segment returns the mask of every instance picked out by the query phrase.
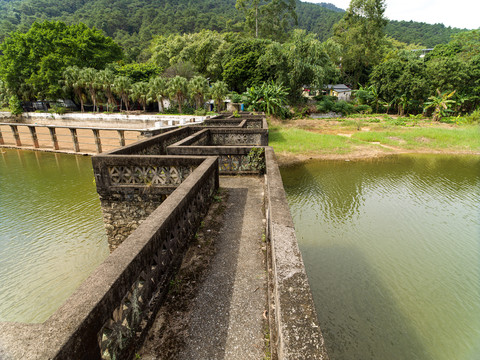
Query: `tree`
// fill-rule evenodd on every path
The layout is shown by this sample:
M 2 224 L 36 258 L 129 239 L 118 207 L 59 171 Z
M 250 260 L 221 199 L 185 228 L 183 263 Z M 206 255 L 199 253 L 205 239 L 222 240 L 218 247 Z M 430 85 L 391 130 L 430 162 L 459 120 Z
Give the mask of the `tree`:
M 146 82 L 141 81 L 143 82 L 138 82 L 133 84 L 131 90 L 131 94 L 130 96 L 133 101 L 138 101 L 141 105 L 143 107 L 143 111 L 146 112 L 146 106 L 148 98 L 149 88 L 149 84 Z
M 131 85 L 132 87 L 131 81 L 128 77 L 124 76 L 117 76 L 114 81 L 112 88 L 115 93 L 119 96 L 121 100 L 120 109 L 122 109 L 122 103 L 125 104 L 125 107 L 128 112 L 129 108 L 129 96 L 131 89 Z
M 151 53 L 150 62 L 165 70 L 176 64 L 191 64 L 195 72 L 209 78 L 214 81 L 221 77 L 222 69 L 222 60 L 225 52 L 230 46 L 233 38 L 237 38 L 239 34 L 230 34 L 232 33 L 221 34 L 215 31 L 207 30 L 203 30 L 198 33 L 190 34 L 163 36 L 158 36 L 153 39 L 149 48 Z M 172 77 L 176 75 L 182 75 L 177 72 Z
M 71 66 L 64 69 L 63 76 L 64 82 L 66 89 L 72 89 L 75 95 L 80 102 L 81 106 L 81 112 L 84 112 L 84 101 L 83 97 L 84 95 L 83 90 L 85 86 L 81 72 L 81 69 L 77 66 Z
M 349 7 L 341 21 L 334 26 L 334 40 L 342 46 L 343 52 L 341 62 L 341 68 L 344 76 L 352 82 L 355 86 L 359 83 L 365 83 L 373 66 L 379 63 L 382 57 L 382 52 L 384 37 L 384 31 L 387 21 L 384 17 L 385 7 L 384 0 L 352 0 Z
M 152 63 L 131 63 L 120 66 L 120 65 L 113 66 L 114 73 L 118 76 L 125 76 L 131 79 L 133 83 L 144 81 L 148 82 L 150 78 L 155 76 L 161 73 L 162 68 L 159 67 Z
M 209 87 L 208 80 L 201 76 L 196 76 L 190 80 L 188 84 L 188 89 L 190 96 L 194 99 L 197 109 L 202 108 L 205 96 L 209 92 Z
M 223 61 L 223 80 L 227 83 L 229 88 L 239 93 L 243 92 L 249 87 L 260 84 L 270 79 L 274 74 L 269 72 L 267 68 L 259 63 L 259 60 L 266 48 L 273 41 L 262 39 L 241 39 L 233 44 L 226 52 Z
M 216 105 L 216 111 L 218 112 L 222 110 L 222 105 L 223 101 L 228 94 L 229 93 L 228 88 L 226 83 L 222 81 L 218 81 L 214 83 L 213 83 L 210 90 L 210 95 L 214 101 Z
M 469 61 L 465 61 L 456 56 L 452 57 L 438 57 L 429 59 L 426 63 L 426 76 L 430 79 L 431 87 L 431 94 L 438 88 L 442 89 L 445 91 L 451 91 L 455 90 L 461 93 L 465 93 L 470 91 L 472 85 L 471 82 L 475 79 L 471 79 L 472 71 Z
M 160 76 L 150 78 L 149 87 L 149 98 L 152 100 L 157 101 L 159 111 L 164 112 L 163 100 L 168 97 L 168 84 L 166 79 Z
M 316 39 L 314 34 L 307 34 L 302 30 L 295 30 L 288 42 L 281 44 L 274 42 L 267 47 L 264 54 L 259 58 L 259 63 L 268 73 L 272 73 L 276 75 L 276 82 L 287 86 L 290 90 L 289 96 L 292 101 L 299 101 L 304 85 L 320 89 L 329 82 L 333 80 L 337 77 L 337 72 L 334 65 L 324 49 L 323 45 Z
M 236 8 L 244 13 L 246 20 L 245 24 L 247 29 L 255 35 L 255 38 L 264 37 L 278 39 L 288 32 L 289 27 L 293 22 L 296 26 L 297 21 L 297 17 L 295 12 L 296 4 L 295 0 L 236 0 Z
M 82 23 L 68 26 L 62 22 L 52 22 L 46 21 L 42 23 L 35 22 L 26 33 L 15 32 L 0 45 L 0 50 L 3 54 L 0 59 L 0 72 L 2 79 L 11 91 L 26 100 L 30 97 L 56 99 L 63 93 L 60 81 L 63 77 L 63 72 L 68 66 L 89 67 L 100 69 L 104 68 L 106 64 L 121 58 L 122 54 L 121 48 L 110 38 L 106 37 L 98 30 L 89 28 Z
M 187 96 L 187 90 L 188 92 L 187 86 L 188 82 L 186 78 L 180 76 L 176 76 L 168 82 L 168 88 L 170 96 L 175 99 L 178 105 L 178 110 L 181 115 L 182 112 L 182 106 Z
M 5 84 L 1 79 L 0 81 L 0 107 L 4 107 L 9 104 L 8 103 L 9 96 L 9 92 Z
M 115 75 L 112 70 L 108 69 L 103 70 L 99 71 L 98 75 L 99 79 L 99 83 L 105 94 L 107 98 L 107 111 L 109 111 L 111 105 L 113 110 L 115 106 L 115 99 L 113 95 L 113 87 L 115 79 Z
M 98 91 L 102 86 L 100 80 L 98 71 L 93 68 L 85 68 L 80 71 L 81 80 L 85 87 L 88 91 L 90 95 L 93 105 L 93 111 L 98 111 L 97 103 Z
M 430 79 L 426 73 L 426 67 L 424 61 L 414 53 L 406 51 L 392 52 L 383 62 L 374 67 L 369 79 L 370 84 L 377 90 L 377 97 L 385 100 L 387 104 L 398 103 L 400 98 L 406 99 L 420 103 L 424 102 L 430 91 Z M 402 105 L 404 111 L 407 108 Z

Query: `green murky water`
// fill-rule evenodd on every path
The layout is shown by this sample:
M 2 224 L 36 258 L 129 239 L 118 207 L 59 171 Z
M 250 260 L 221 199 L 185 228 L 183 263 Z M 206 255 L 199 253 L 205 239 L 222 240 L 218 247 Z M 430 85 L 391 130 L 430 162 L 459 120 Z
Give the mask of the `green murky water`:
M 336 161 L 314 162 L 282 169 L 282 175 L 323 332 L 331 359 L 398 359 L 467 360 L 480 359 L 480 157 L 471 156 L 414 155 L 355 162 Z
M 43 322 L 69 297 L 78 286 L 108 255 L 109 251 L 102 219 L 100 204 L 93 181 L 93 174 L 90 157 L 69 155 L 0 149 L 0 321 L 33 322 Z

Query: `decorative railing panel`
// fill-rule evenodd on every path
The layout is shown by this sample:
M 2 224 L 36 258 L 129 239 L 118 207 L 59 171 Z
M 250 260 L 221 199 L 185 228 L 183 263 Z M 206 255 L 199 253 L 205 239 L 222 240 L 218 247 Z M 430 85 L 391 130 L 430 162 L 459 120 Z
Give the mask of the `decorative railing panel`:
M 108 169 L 111 185 L 132 185 L 130 184 L 150 186 L 161 185 L 165 186 L 180 185 L 193 170 L 193 166 L 124 166 L 118 165 L 116 166 L 109 166 Z
M 150 255 L 150 259 L 133 284 L 128 290 L 117 308 L 112 311 L 111 315 L 98 333 L 98 339 L 103 359 L 112 359 L 129 358 L 132 354 L 134 341 L 147 327 L 149 320 L 149 314 L 158 307 L 169 288 L 169 281 L 176 272 L 180 264 L 189 239 L 192 238 L 201 219 L 208 209 L 209 202 L 216 187 L 216 179 L 211 175 L 196 193 L 175 216 L 169 218 L 157 232 L 152 240 L 156 244 Z
M 93 157 L 92 160 L 97 188 L 100 198 L 106 231 L 109 245 L 111 251 L 115 250 L 181 183 L 185 181 L 188 177 L 203 160 L 202 158 L 158 156 L 107 155 Z
M 230 146 L 239 145 L 249 145 L 253 146 L 262 144 L 262 138 L 261 134 L 257 133 L 211 133 L 211 145 L 226 145 Z

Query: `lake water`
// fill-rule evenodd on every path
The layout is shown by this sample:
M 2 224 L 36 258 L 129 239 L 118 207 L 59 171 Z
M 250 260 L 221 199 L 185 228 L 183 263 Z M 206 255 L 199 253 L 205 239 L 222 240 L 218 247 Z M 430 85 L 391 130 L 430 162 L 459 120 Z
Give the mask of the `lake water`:
M 33 322 L 43 322 L 68 298 L 79 285 L 109 254 L 108 245 L 104 229 L 100 204 L 95 188 L 91 159 L 80 156 L 4 149 L 0 149 L 0 321 Z
M 347 359 L 472 360 L 480 358 L 480 156 L 406 155 L 372 160 L 350 162 L 340 161 L 313 162 L 281 169 L 283 179 L 324 337 L 331 360 Z

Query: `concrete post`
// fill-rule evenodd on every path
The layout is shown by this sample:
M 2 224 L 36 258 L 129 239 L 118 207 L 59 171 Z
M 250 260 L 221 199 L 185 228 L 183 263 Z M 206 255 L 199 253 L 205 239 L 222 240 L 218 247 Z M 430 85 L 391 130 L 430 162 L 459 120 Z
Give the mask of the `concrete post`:
M 48 127 L 52 141 L 54 151 L 55 150 L 59 150 L 59 147 L 57 138 L 56 131 L 54 127 Z
M 10 125 L 12 132 L 16 142 L 16 145 L 20 147 L 22 145 L 19 134 L 18 129 L 19 128 L 15 125 Z
M 74 147 L 74 151 L 76 152 L 80 152 L 80 148 L 79 144 L 78 139 L 76 128 L 72 128 L 68 129 L 70 130 Z
M 119 143 L 121 147 L 125 146 L 125 131 L 123 130 L 117 130 L 117 132 L 119 136 Z
M 38 139 L 35 126 L 28 126 L 29 129 L 32 137 L 33 146 L 36 148 L 40 148 L 39 147 Z
M 96 148 L 97 146 L 97 153 L 102 153 L 102 149 L 100 135 L 100 131 L 97 129 L 92 129 L 93 135 L 94 133 Z

